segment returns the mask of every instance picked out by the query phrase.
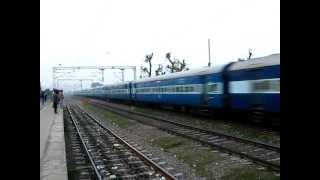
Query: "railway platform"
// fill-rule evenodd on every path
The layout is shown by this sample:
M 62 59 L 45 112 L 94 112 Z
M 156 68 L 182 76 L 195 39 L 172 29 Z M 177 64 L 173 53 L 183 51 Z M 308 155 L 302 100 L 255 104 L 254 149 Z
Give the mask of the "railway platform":
M 45 105 L 40 111 L 40 180 L 67 180 L 67 172 L 66 157 L 65 146 L 64 133 L 63 116 L 63 112 L 60 108 L 58 114 L 54 114 L 51 102 Z

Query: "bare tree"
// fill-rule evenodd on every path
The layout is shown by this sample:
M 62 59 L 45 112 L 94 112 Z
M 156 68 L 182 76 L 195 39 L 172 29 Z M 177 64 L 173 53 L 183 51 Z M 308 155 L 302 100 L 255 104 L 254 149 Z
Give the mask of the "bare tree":
M 158 68 L 155 70 L 156 76 L 163 75 L 166 73 L 163 71 L 163 65 L 159 64 L 158 63 Z
M 148 74 L 148 77 L 151 77 L 152 71 L 152 61 L 153 53 L 149 54 L 151 55 L 146 55 L 145 58 L 144 62 L 149 64 L 149 68 L 142 66 L 141 67 L 141 71 Z
M 166 55 L 166 57 L 169 61 L 170 64 L 166 66 L 167 68 L 168 69 L 169 69 L 171 73 L 185 71 L 183 70 L 188 70 L 190 69 L 186 67 L 187 65 L 184 59 L 183 59 L 182 63 L 179 59 L 174 58 L 174 60 L 171 59 L 171 54 L 169 51 Z
M 141 65 L 140 67 L 141 75 L 140 73 L 140 78 L 146 77 L 145 76 L 145 74 L 149 74 L 148 69 L 148 68 Z
M 142 65 L 140 67 L 140 76 L 139 76 L 141 80 L 143 77 L 144 72 L 145 73 Z
M 187 69 L 187 65 L 184 58 L 182 62 L 181 63 L 178 59 L 179 66 L 180 65 L 177 71 L 180 72 L 180 71 L 184 71 L 185 70 L 186 71 L 190 69 L 188 67 Z
M 252 56 L 253 52 L 252 54 L 252 49 L 250 48 L 248 49 L 249 57 L 248 55 L 247 60 L 250 60 Z M 240 61 L 244 61 L 247 59 L 243 58 L 238 58 L 239 63 Z
M 250 47 L 248 51 L 249 53 L 248 60 L 250 60 L 252 55 L 252 49 Z
M 166 55 L 166 57 L 168 60 L 170 64 L 170 65 L 165 66 L 169 69 L 171 73 L 175 72 L 175 66 L 176 62 L 171 60 L 171 54 L 169 51 Z

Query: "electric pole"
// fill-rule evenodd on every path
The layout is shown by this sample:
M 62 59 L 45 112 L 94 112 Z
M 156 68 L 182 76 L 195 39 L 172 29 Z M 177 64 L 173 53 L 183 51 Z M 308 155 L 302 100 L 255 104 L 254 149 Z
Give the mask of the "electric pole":
M 99 69 L 101 70 L 102 77 L 102 81 L 104 84 L 104 69 L 103 68 Z
M 211 67 L 211 62 L 210 49 L 210 39 L 208 39 L 208 46 L 209 58 L 208 67 Z
M 83 89 L 82 82 L 82 80 L 80 80 L 80 85 L 81 91 Z
M 122 68 L 121 70 L 120 68 L 122 75 L 121 81 L 124 82 L 124 68 Z

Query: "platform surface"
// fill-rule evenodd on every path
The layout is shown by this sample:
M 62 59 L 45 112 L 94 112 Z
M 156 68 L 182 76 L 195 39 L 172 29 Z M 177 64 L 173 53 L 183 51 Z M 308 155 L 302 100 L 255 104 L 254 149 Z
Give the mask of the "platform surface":
M 66 157 L 65 148 L 64 133 L 63 118 L 63 114 L 62 109 L 59 108 L 58 114 L 54 114 L 54 111 L 52 107 L 52 103 L 47 103 L 40 111 L 40 180 L 67 180 L 67 172 Z

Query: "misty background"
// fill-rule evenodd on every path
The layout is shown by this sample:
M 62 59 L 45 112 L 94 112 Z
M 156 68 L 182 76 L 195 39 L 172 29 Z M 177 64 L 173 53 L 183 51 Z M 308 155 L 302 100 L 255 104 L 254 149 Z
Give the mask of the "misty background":
M 217 65 L 235 61 L 239 58 L 247 58 L 249 47 L 253 53 L 252 58 L 264 56 L 280 52 L 280 0 L 274 0 L 225 0 L 221 1 L 215 0 L 139 0 L 133 1 L 125 0 L 40 0 L 40 77 L 41 85 L 45 88 L 52 88 L 52 66 L 104 66 L 119 65 L 124 66 L 128 65 L 137 67 L 139 78 L 140 65 L 144 64 L 145 55 L 154 53 L 152 61 L 155 67 L 159 64 L 167 65 L 169 61 L 165 58 L 166 52 L 171 52 L 172 57 L 186 60 L 187 66 L 191 69 L 207 66 L 208 62 L 208 39 L 211 38 L 211 61 L 213 67 Z M 109 71 L 105 70 L 105 83 L 120 82 L 121 76 L 120 71 Z M 133 75 L 129 70 L 125 75 L 125 80 L 133 80 Z

